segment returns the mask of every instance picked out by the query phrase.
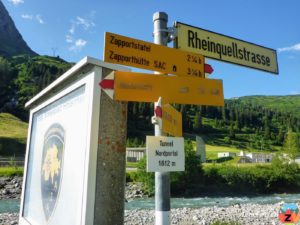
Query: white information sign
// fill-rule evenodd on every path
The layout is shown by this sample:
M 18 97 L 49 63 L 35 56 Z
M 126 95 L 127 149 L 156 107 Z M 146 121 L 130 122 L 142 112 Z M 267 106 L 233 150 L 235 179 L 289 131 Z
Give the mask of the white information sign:
M 180 171 L 184 171 L 185 164 L 184 149 L 184 138 L 180 137 L 176 137 L 154 136 L 147 136 L 146 139 L 147 161 L 147 172 L 159 172 Z
M 85 86 L 82 86 L 73 91 L 43 108 L 33 113 L 32 120 L 32 126 L 29 153 L 29 161 L 26 176 L 26 180 L 23 209 L 22 215 L 31 225 L 41 225 L 78 224 L 81 215 L 80 213 L 82 205 L 84 174 L 85 173 L 83 160 L 85 157 L 87 125 L 86 120 L 78 119 L 83 117 L 88 118 L 88 98 Z

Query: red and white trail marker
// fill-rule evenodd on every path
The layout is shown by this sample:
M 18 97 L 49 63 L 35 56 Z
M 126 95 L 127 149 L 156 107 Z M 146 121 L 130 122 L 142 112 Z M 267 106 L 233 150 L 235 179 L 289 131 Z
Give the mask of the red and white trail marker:
M 99 82 L 99 85 L 106 94 L 112 99 L 114 99 L 114 72 L 112 72 L 107 76 L 103 79 L 103 80 Z

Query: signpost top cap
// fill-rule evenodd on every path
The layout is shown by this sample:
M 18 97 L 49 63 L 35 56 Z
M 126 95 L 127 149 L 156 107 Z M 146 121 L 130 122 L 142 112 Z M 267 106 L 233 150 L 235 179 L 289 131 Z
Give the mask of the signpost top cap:
M 168 14 L 164 12 L 157 12 L 153 14 L 153 22 L 157 20 L 166 20 L 164 21 L 168 22 Z

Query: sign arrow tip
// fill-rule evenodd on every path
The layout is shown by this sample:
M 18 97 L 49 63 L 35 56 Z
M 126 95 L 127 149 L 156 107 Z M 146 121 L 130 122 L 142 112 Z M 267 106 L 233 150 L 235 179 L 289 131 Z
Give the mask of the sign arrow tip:
M 204 66 L 205 70 L 204 68 L 205 72 L 206 73 L 210 74 L 213 73 L 214 70 L 210 64 L 206 64 L 204 65 L 205 67 Z
M 103 89 L 114 89 L 114 80 L 106 79 L 102 80 L 99 84 L 99 86 Z

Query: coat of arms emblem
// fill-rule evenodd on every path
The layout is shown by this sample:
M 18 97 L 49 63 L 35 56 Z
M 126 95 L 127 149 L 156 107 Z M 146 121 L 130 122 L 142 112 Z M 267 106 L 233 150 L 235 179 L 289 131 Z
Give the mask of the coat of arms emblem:
M 62 126 L 56 123 L 50 126 L 46 132 L 44 138 L 44 142 L 42 158 L 41 173 L 41 189 L 43 208 L 46 220 L 47 221 L 49 220 L 55 209 L 56 204 L 59 194 L 62 176 L 63 161 L 65 132 Z

